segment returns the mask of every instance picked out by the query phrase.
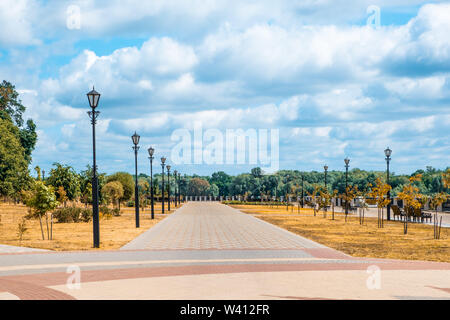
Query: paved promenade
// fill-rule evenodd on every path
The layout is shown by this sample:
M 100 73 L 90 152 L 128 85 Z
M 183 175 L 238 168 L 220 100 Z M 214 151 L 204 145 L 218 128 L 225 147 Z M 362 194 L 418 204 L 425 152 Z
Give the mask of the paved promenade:
M 178 210 L 178 212 L 165 219 L 156 226 L 122 248 L 126 250 L 147 249 L 169 250 L 180 249 L 291 249 L 314 248 L 323 248 L 325 247 L 307 239 L 298 236 L 258 219 L 230 207 L 213 202 L 190 202 Z
M 193 202 L 187 204 L 121 249 L 116 251 L 0 253 L 0 299 L 450 299 L 450 264 L 425 262 L 354 258 L 289 232 L 219 203 Z

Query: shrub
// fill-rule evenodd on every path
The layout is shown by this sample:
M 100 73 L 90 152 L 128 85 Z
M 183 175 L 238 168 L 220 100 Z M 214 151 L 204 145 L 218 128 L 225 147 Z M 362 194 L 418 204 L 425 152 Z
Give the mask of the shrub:
M 92 210 L 88 209 L 82 209 L 81 214 L 81 221 L 86 222 L 86 223 L 91 221 L 92 217 Z
M 53 212 L 53 216 L 56 220 L 57 223 L 68 223 L 73 222 L 72 217 L 72 215 L 70 211 L 71 208 L 60 208 L 62 209 L 58 209 Z
M 111 213 L 112 210 L 106 206 L 101 206 L 99 209 L 100 213 L 104 214 L 108 214 Z
M 91 210 L 87 209 L 80 208 L 74 207 L 68 207 L 66 208 L 62 208 L 57 210 L 53 212 L 53 216 L 57 221 L 57 223 L 71 223 L 88 222 L 92 219 L 92 214 Z
M 105 218 L 108 220 L 112 218 L 113 212 L 114 210 L 111 209 L 106 206 L 101 206 L 99 212 L 100 210 L 100 219 Z
M 22 219 L 18 224 L 18 229 L 17 234 L 19 238 L 20 242 L 21 241 L 23 240 L 23 236 L 26 232 L 28 229 L 28 227 L 26 225 L 26 220 L 27 219 L 23 218 Z
M 71 217 L 72 222 L 76 223 L 80 222 L 80 216 L 82 209 L 80 208 L 73 207 L 71 208 L 66 208 L 69 209 L 69 213 Z
M 126 205 L 128 207 L 134 207 L 134 202 L 135 201 L 131 200 L 127 202 Z
M 117 217 L 118 216 L 120 216 L 120 210 L 118 208 L 114 208 L 112 211 L 112 214 Z

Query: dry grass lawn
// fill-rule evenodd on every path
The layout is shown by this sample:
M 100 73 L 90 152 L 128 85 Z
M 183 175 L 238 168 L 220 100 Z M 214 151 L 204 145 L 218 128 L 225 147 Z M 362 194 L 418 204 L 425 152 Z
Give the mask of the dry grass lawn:
M 250 214 L 254 214 L 259 218 L 322 244 L 356 257 L 363 257 L 433 261 L 450 262 L 450 230 L 446 228 L 441 228 L 441 240 L 433 240 L 433 226 L 416 223 L 408 223 L 408 235 L 403 235 L 403 222 L 385 221 L 384 228 L 378 229 L 376 218 L 365 218 L 365 223 L 361 227 L 358 217 L 349 217 L 346 223 L 343 214 L 335 215 L 335 220 L 331 220 L 330 214 L 324 219 L 321 211 L 316 217 L 306 211 L 299 215 L 294 213 L 287 215 L 285 209 L 269 209 L 264 206 L 247 206 L 248 208 L 242 208 L 245 206 L 232 206 L 242 211 Z
M 42 240 L 42 236 L 38 219 L 27 220 L 26 225 L 28 229 L 24 235 L 22 241 L 19 241 L 18 233 L 18 224 L 27 213 L 27 207 L 20 205 L 0 204 L 0 244 L 55 250 L 57 251 L 76 250 L 106 250 L 117 249 L 124 245 L 166 217 L 161 215 L 161 207 L 159 203 L 155 209 L 157 215 L 154 220 L 150 220 L 150 208 L 140 212 L 140 228 L 136 230 L 135 225 L 134 208 L 121 208 L 122 215 L 118 217 L 113 217 L 108 220 L 104 218 L 100 220 L 100 249 L 93 249 L 93 232 L 92 222 L 88 223 L 53 223 L 53 240 Z M 47 237 L 45 220 L 43 219 L 45 239 Z
M 301 215 L 314 216 L 314 210 L 310 208 L 299 208 L 296 206 L 291 206 L 287 208 L 282 205 L 278 206 L 272 206 L 274 207 L 263 205 L 264 206 L 254 205 L 231 205 L 232 207 L 240 210 L 244 212 L 249 213 L 256 215 L 285 215 L 290 216 Z M 343 214 L 341 213 L 335 212 L 335 216 Z M 329 210 L 327 214 L 331 216 L 331 210 Z M 316 215 L 319 215 L 319 212 L 316 212 Z M 320 215 L 323 215 L 323 212 L 320 212 Z

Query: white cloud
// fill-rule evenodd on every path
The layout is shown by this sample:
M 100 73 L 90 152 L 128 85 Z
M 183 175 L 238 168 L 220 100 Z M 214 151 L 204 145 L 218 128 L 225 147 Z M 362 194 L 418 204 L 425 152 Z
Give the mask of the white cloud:
M 129 97 L 135 97 L 146 96 L 148 92 L 153 90 L 157 87 L 159 82 L 176 77 L 180 77 L 174 87 L 181 90 L 194 81 L 187 71 L 191 70 L 198 62 L 193 49 L 189 46 L 181 44 L 169 38 L 151 38 L 139 48 L 133 47 L 128 47 L 116 50 L 110 55 L 98 56 L 92 51 L 86 49 L 68 64 L 62 67 L 58 78 L 50 78 L 42 82 L 42 91 L 45 96 L 63 96 L 75 92 L 83 92 L 90 86 L 94 85 L 101 90 L 103 95 L 113 98 L 121 98 L 125 91 Z
M 445 85 L 447 81 L 448 77 L 444 76 L 431 76 L 433 77 L 417 78 L 408 78 L 404 77 L 390 81 L 385 84 L 385 87 L 394 94 L 400 97 L 410 99 L 429 99 L 433 100 L 438 99 L 444 97 Z
M 366 110 L 372 108 L 372 100 L 363 94 L 360 87 L 351 87 L 353 88 L 333 89 L 332 91 L 319 94 L 313 98 L 320 111 L 325 115 L 332 116 L 339 119 L 346 120 L 352 120 Z
M 2 0 L 0 3 L 0 19 L 2 26 L 0 29 L 0 45 L 4 46 L 13 45 L 35 45 L 41 42 L 33 35 L 32 28 L 29 17 L 35 8 L 35 2 L 27 0 Z
M 53 63 L 53 49 L 39 47 L 42 51 L 11 50 L 8 54 L 14 57 L 10 66 L 0 63 L 0 72 L 16 79 L 29 116 L 36 120 L 46 142 L 53 138 L 52 148 L 59 149 L 67 159 L 72 149 L 88 147 L 91 127 L 86 114 L 87 104 L 85 93 L 94 85 L 101 94 L 101 118 L 98 124 L 99 154 L 113 162 L 123 156 L 121 148 L 129 148 L 129 133 L 137 130 L 163 148 L 167 148 L 170 131 L 180 127 L 192 128 L 194 121 L 201 121 L 205 128 L 281 128 L 282 143 L 294 150 L 295 159 L 320 161 L 350 153 L 368 161 L 373 152 L 390 144 L 401 154 L 414 147 L 408 140 L 416 140 L 422 148 L 431 148 L 443 156 L 448 148 L 448 132 L 442 126 L 450 121 L 448 109 L 450 58 L 449 22 L 450 8 L 448 4 L 423 6 L 416 17 L 403 26 L 384 26 L 378 30 L 363 26 L 350 26 L 349 21 L 363 20 L 369 0 L 352 3 L 342 0 L 259 2 L 204 1 L 200 2 L 170 1 L 109 1 L 101 6 L 93 1 L 74 1 L 82 8 L 82 27 L 78 32 L 65 29 L 65 3 L 43 4 L 33 15 L 26 5 L 38 2 L 21 0 L 14 4 L 18 19 L 6 17 L 7 33 L 0 30 L 0 45 L 12 41 L 11 30 L 17 29 L 17 36 L 9 47 L 36 42 L 36 35 L 46 30 L 45 39 L 67 38 L 67 50 L 61 49 L 57 54 L 80 50 L 70 62 L 60 67 Z M 110 41 L 114 49 L 90 47 L 89 43 L 101 35 Z M 123 39 L 136 41 L 145 37 L 149 39 L 140 45 L 117 48 Z M 405 4 L 405 0 L 383 1 L 379 2 L 384 11 L 386 7 Z M 88 40 L 81 48 L 69 48 L 78 37 Z M 48 15 L 38 23 L 35 17 L 42 12 L 42 8 L 48 9 Z M 45 146 L 40 142 L 36 155 L 41 158 Z M 28 17 L 29 24 L 18 25 L 19 17 Z M 294 167 L 298 163 L 287 156 L 286 160 Z M 39 57 L 31 58 L 20 64 L 20 57 Z M 48 74 L 47 80 L 40 79 L 38 74 Z M 438 119 L 433 108 L 441 108 Z M 84 144 L 79 143 L 79 136 L 86 140 Z

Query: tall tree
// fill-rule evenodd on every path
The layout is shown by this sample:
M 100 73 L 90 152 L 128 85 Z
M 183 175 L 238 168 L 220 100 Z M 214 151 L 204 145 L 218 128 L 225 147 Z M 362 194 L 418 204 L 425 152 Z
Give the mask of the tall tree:
M 87 165 L 85 170 L 81 171 L 79 175 L 78 174 L 79 179 L 80 191 L 82 198 L 83 203 L 87 204 L 88 203 L 92 203 L 92 181 L 93 171 L 91 166 Z M 102 202 L 102 194 L 101 192 L 102 188 L 106 183 L 106 173 L 97 173 L 98 182 L 99 196 L 99 201 Z
M 210 188 L 210 186 L 209 182 L 203 179 L 199 178 L 194 178 L 189 181 L 188 188 L 188 193 L 189 195 L 198 196 L 204 196 L 208 195 L 208 192 Z
M 0 118 L 0 195 L 5 196 L 12 197 L 19 194 L 22 189 L 28 189 L 30 186 L 30 180 L 28 168 L 28 164 L 25 158 L 25 153 L 18 137 L 18 128 L 9 120 Z M 6 119 L 10 116 L 6 115 Z
M 41 228 L 42 238 L 44 241 L 44 233 L 42 223 L 42 218 L 44 215 L 46 219 L 47 229 L 47 238 L 50 239 L 47 213 L 55 209 L 60 203 L 56 200 L 55 192 L 52 186 L 47 186 L 41 181 L 36 181 L 35 184 L 32 197 L 28 200 L 26 204 L 32 208 L 34 215 L 39 217 L 40 225 Z
M 123 195 L 124 196 L 120 197 L 119 204 L 119 209 L 120 207 L 120 203 L 132 199 L 132 198 L 134 194 L 134 182 L 133 177 L 131 174 L 124 172 L 117 172 L 107 177 L 106 180 L 107 183 L 114 181 L 118 181 L 122 184 L 123 188 Z
M 62 186 L 64 189 L 69 200 L 72 201 L 76 199 L 79 195 L 80 191 L 79 178 L 77 174 L 72 167 L 67 165 L 63 165 L 59 163 L 54 163 L 53 166 L 57 167 L 51 169 L 49 178 L 46 181 L 46 183 L 54 187 L 55 190 Z
M 122 184 L 118 181 L 111 181 L 106 184 L 102 189 L 102 193 L 104 198 L 105 199 L 109 202 L 111 201 L 113 204 L 119 206 L 119 200 L 123 197 L 124 191 Z
M 144 210 L 147 204 L 147 198 L 150 192 L 150 184 L 146 178 L 139 178 L 138 180 L 139 200 L 139 206 Z
M 14 124 L 19 130 L 17 134 L 24 149 L 25 158 L 29 164 L 31 161 L 31 154 L 34 149 L 37 140 L 36 127 L 33 120 L 29 119 L 26 121 L 26 125 L 24 126 L 23 114 L 26 109 L 19 97 L 14 85 L 4 79 L 0 86 L 0 112 L 9 115 Z
M 219 195 L 224 196 L 228 195 L 228 186 L 230 183 L 232 179 L 229 175 L 222 171 L 220 171 L 212 174 L 211 179 L 210 177 L 209 182 L 212 184 L 218 185 L 217 186 L 219 190 Z

